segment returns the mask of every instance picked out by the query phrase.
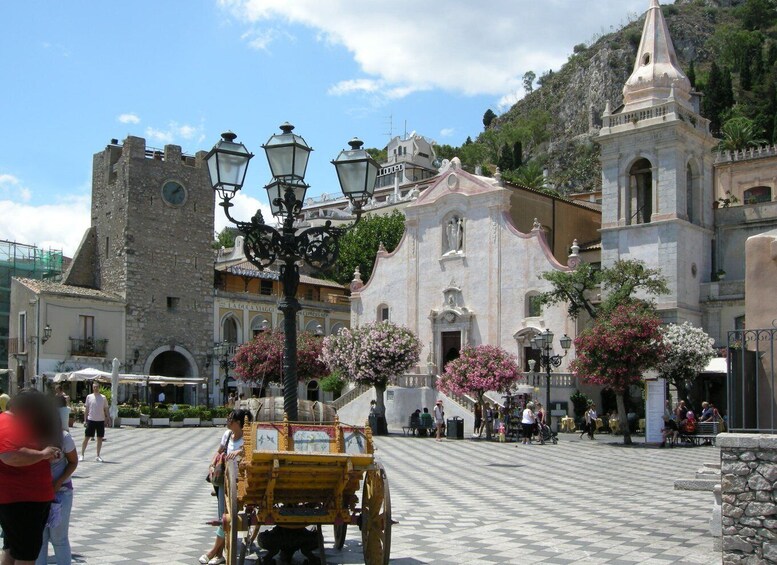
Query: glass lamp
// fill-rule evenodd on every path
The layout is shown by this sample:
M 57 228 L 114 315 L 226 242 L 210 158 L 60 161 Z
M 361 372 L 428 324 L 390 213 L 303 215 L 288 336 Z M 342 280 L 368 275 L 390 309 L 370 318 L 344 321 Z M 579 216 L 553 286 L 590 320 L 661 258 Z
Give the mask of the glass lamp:
M 221 139 L 205 157 L 212 187 L 222 199 L 231 199 L 242 188 L 247 170 L 248 162 L 253 156 L 242 143 L 235 143 L 236 134 L 229 132 L 224 132 Z
M 265 186 L 267 191 L 272 215 L 278 217 L 286 214 L 285 197 L 286 193 L 289 189 L 293 191 L 295 202 L 292 212 L 298 211 L 302 206 L 308 185 L 301 181 L 289 181 L 277 180 Z
M 309 155 L 312 150 L 301 136 L 292 133 L 294 126 L 286 122 L 280 126 L 282 133 L 273 135 L 262 147 L 265 151 L 273 178 L 277 180 L 294 181 L 304 181 Z
M 366 150 L 362 149 L 363 142 L 357 138 L 353 138 L 349 143 L 350 149 L 343 150 L 332 163 L 336 169 L 342 192 L 356 208 L 360 207 L 366 203 L 373 194 L 379 169 L 379 165 Z
M 571 346 L 572 342 L 572 338 L 565 334 L 560 340 L 561 347 L 565 350 L 568 350 Z

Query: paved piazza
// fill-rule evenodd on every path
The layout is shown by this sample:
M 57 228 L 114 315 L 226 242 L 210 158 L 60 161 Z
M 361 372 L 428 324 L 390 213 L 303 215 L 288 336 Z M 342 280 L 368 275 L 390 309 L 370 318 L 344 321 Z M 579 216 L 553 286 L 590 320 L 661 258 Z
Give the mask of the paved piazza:
M 395 520 L 392 541 L 392 563 L 407 565 L 427 563 L 491 563 L 618 564 L 721 563 L 706 527 L 712 504 L 712 493 L 674 492 L 673 479 L 692 478 L 700 464 L 717 460 L 720 452 L 714 447 L 659 449 L 617 447 L 610 436 L 579 440 L 577 434 L 563 434 L 557 446 L 500 444 L 466 440 L 442 442 L 396 435 L 377 439 L 378 456 L 387 468 Z M 213 542 L 214 529 L 204 523 L 215 518 L 216 502 L 204 478 L 208 461 L 223 430 L 205 429 L 109 429 L 103 452 L 106 464 L 94 463 L 94 444 L 89 445 L 86 462 L 80 464 L 75 477 L 76 494 L 71 529 L 75 563 L 196 565 L 198 556 Z M 332 530 L 326 527 L 328 563 L 363 563 L 358 529 L 351 530 L 342 552 L 332 550 Z M 73 434 L 80 440 L 82 428 L 76 427 Z

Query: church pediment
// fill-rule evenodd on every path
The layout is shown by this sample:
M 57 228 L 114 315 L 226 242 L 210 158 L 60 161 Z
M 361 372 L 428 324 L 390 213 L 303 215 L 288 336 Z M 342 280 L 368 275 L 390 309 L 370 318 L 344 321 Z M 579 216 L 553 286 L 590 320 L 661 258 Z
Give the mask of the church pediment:
M 507 190 L 490 180 L 477 176 L 462 170 L 459 158 L 453 158 L 447 166 L 442 168 L 435 182 L 428 188 L 412 203 L 407 206 L 408 210 L 418 207 L 433 204 L 442 198 L 452 195 L 472 196 L 498 192 Z

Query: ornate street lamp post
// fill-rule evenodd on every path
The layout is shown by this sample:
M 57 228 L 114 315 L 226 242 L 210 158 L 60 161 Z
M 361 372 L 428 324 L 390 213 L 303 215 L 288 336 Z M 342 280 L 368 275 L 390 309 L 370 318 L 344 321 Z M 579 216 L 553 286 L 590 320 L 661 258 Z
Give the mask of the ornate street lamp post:
M 232 346 L 229 342 L 224 341 L 214 346 L 214 354 L 219 364 L 220 368 L 224 371 L 223 384 L 223 405 L 227 405 L 228 395 L 229 370 L 236 368 L 235 361 L 230 357 Z
M 540 351 L 540 364 L 541 368 L 545 368 L 547 376 L 545 412 L 548 425 L 550 426 L 551 421 L 550 412 L 550 391 L 552 367 L 559 367 L 563 359 L 567 354 L 572 342 L 571 338 L 565 334 L 559 341 L 564 351 L 564 355 L 553 354 L 553 342 L 554 334 L 548 329 L 536 335 L 531 341 L 532 349 Z M 533 372 L 533 363 L 531 368 Z
M 279 302 L 279 310 L 283 313 L 285 338 L 283 375 L 284 409 L 290 421 L 296 421 L 298 417 L 296 315 L 301 308 L 296 296 L 300 278 L 298 262 L 303 261 L 315 269 L 320 270 L 333 266 L 337 258 L 340 238 L 346 229 L 332 226 L 329 220 L 324 225 L 298 231 L 293 224 L 301 211 L 308 185 L 304 181 L 309 155 L 312 150 L 303 138 L 293 133 L 294 126 L 285 122 L 280 128 L 283 133 L 274 135 L 262 146 L 265 151 L 273 179 L 266 187 L 272 212 L 281 222 L 280 231 L 266 224 L 259 210 L 249 222 L 238 221 L 231 216 L 232 200 L 243 184 L 249 160 L 253 157 L 242 143 L 237 143 L 235 134 L 227 131 L 206 157 L 212 186 L 220 198 L 226 216 L 244 236 L 244 252 L 248 261 L 261 270 L 279 261 L 280 280 L 283 288 L 283 297 Z M 363 206 L 373 194 L 379 165 L 362 147 L 362 142 L 355 138 L 349 142 L 350 148 L 342 151 L 333 162 L 336 169 L 342 192 L 350 201 L 357 223 L 360 218 Z

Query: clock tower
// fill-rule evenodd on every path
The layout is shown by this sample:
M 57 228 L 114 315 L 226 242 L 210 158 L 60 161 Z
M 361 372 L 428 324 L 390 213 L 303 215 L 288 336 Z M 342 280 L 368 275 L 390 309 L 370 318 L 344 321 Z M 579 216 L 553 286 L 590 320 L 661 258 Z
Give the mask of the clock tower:
M 205 377 L 206 355 L 212 351 L 213 268 L 214 198 L 204 161 L 205 151 L 194 156 L 182 154 L 180 146 L 168 145 L 162 150 L 147 148 L 144 139 L 131 136 L 120 143 L 115 139 L 102 151 L 94 155 L 91 225 L 74 260 L 75 269 L 71 269 L 66 283 L 92 287 L 122 296 L 126 304 L 124 336 L 125 371 L 176 377 Z M 88 261 L 92 269 L 85 268 Z

